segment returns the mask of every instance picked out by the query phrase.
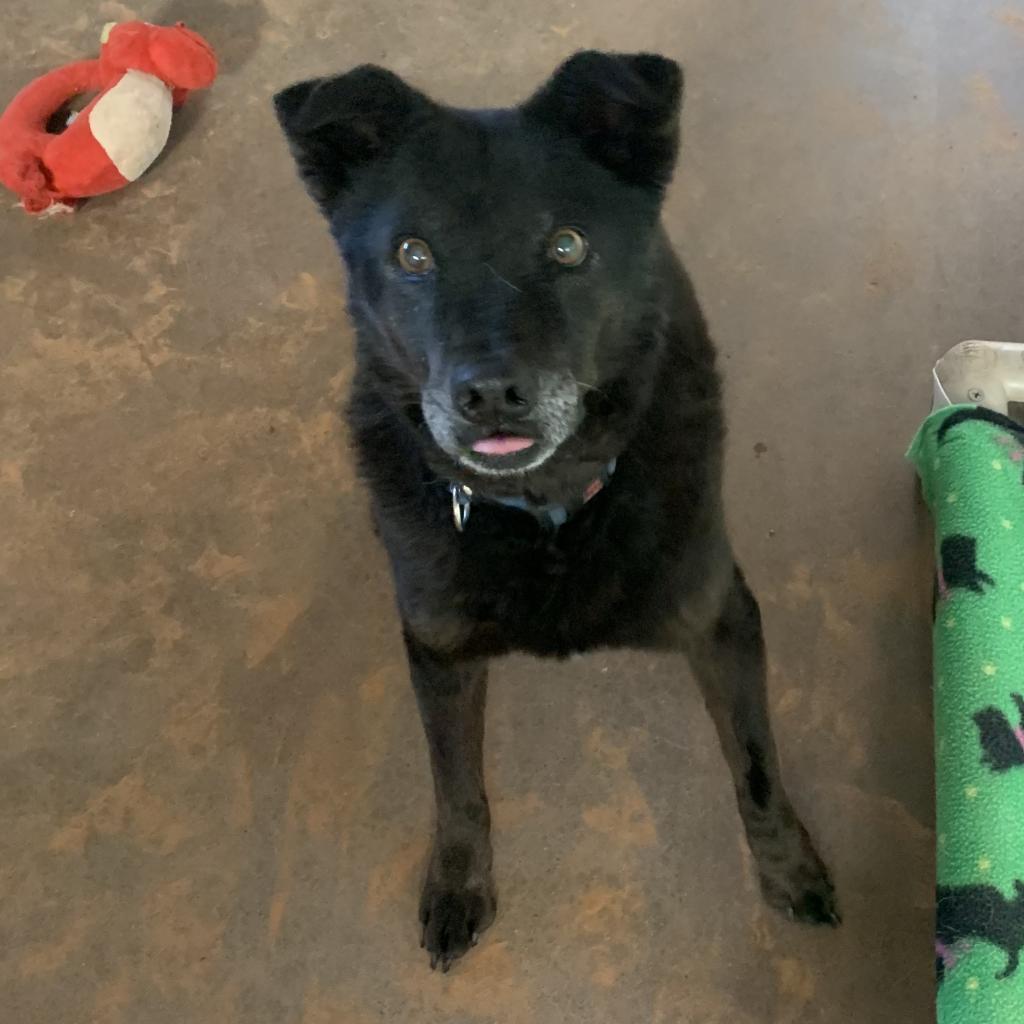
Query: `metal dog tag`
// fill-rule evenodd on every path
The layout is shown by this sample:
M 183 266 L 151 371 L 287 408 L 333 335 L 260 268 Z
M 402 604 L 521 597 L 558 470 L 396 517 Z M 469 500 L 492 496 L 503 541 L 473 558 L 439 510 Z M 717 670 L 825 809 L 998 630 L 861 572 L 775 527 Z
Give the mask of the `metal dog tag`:
M 458 532 L 463 532 L 470 514 L 472 490 L 468 486 L 452 483 L 450 489 L 452 500 L 452 513 L 455 526 Z

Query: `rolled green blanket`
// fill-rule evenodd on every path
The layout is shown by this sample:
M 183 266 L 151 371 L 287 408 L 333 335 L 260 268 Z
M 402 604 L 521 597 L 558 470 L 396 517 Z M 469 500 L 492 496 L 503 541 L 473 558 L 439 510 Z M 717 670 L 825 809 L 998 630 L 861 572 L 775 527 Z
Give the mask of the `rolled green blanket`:
M 1024 942 L 1024 426 L 982 407 L 959 405 L 938 410 L 926 420 L 909 450 L 936 524 L 936 579 L 934 642 L 937 811 L 937 922 L 936 943 L 937 1015 L 939 1024 L 1024 1024 L 1024 969 L 1019 962 Z

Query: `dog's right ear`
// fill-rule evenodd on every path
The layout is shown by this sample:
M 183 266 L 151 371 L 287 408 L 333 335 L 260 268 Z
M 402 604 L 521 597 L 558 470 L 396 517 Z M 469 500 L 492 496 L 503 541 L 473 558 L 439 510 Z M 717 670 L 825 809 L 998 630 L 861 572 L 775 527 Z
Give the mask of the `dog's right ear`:
M 276 114 L 307 189 L 324 214 L 328 216 L 359 170 L 376 160 L 386 157 L 415 119 L 434 108 L 432 102 L 392 73 L 378 66 L 364 65 L 342 75 L 299 82 L 277 93 L 273 99 Z

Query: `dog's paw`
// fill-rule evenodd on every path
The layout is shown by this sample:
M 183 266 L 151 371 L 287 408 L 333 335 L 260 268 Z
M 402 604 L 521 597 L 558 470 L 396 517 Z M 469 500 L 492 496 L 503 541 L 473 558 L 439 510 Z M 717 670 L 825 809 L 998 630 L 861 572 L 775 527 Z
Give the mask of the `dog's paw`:
M 458 888 L 428 879 L 425 885 L 421 901 L 420 920 L 422 927 L 421 946 L 428 951 L 432 970 L 439 966 L 446 973 L 455 960 L 462 956 L 477 943 L 479 936 L 494 920 L 496 904 L 492 886 L 488 884 L 482 886 Z
M 826 868 L 813 849 L 809 847 L 803 850 L 799 858 L 788 865 L 781 865 L 777 871 L 761 874 L 762 892 L 767 903 L 793 920 L 804 923 L 837 927 L 841 924 L 834 888 Z

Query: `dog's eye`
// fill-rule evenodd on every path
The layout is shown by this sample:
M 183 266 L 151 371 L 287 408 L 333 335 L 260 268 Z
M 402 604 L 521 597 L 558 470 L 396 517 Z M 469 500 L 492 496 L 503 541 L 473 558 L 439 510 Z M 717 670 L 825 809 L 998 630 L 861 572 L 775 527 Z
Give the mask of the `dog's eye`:
M 427 273 L 434 268 L 435 264 L 434 258 L 429 246 L 424 240 L 417 238 L 406 238 L 399 246 L 396 252 L 396 258 L 399 265 L 403 270 L 411 274 L 420 275 Z
M 548 250 L 550 257 L 562 266 L 573 267 L 578 266 L 584 262 L 588 253 L 588 244 L 584 236 L 576 229 L 569 227 L 558 228 L 551 238 Z

